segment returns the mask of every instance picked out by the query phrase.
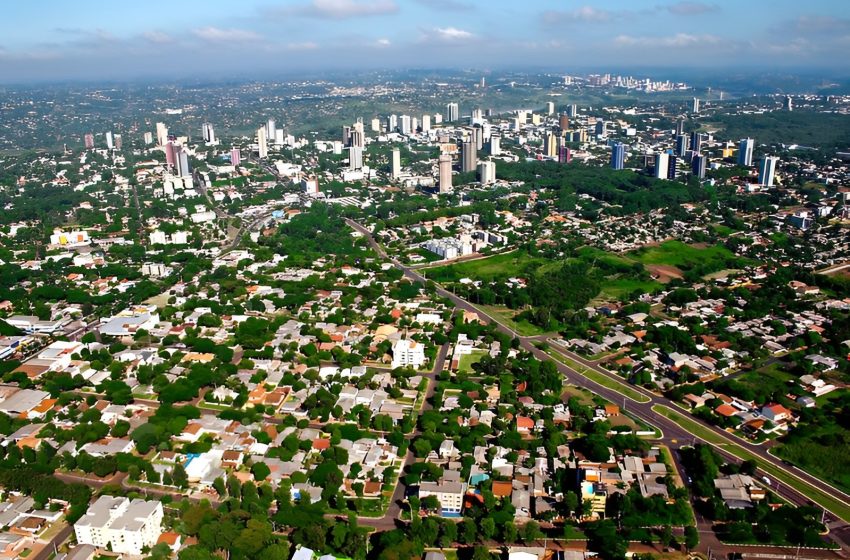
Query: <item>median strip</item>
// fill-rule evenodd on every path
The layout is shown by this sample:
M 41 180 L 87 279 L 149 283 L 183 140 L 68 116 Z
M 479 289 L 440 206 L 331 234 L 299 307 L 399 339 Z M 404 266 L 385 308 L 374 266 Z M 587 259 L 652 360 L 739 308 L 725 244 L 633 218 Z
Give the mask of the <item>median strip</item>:
M 626 382 L 621 383 L 608 376 L 591 369 L 571 359 L 551 347 L 545 352 L 554 359 L 566 365 L 578 373 L 595 383 L 609 389 L 617 392 L 633 401 L 644 404 L 648 403 L 652 400 L 645 395 L 624 383 Z

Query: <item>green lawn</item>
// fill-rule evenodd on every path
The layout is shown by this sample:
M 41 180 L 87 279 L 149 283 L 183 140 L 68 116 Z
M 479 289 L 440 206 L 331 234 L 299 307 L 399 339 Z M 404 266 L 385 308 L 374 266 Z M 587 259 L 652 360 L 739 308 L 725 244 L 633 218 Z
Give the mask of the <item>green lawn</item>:
M 812 486 L 785 470 L 764 461 L 744 447 L 729 441 L 683 414 L 663 405 L 656 405 L 651 408 L 657 413 L 669 419 L 707 443 L 717 446 L 742 460 L 750 460 L 755 462 L 761 470 L 768 474 L 773 479 L 793 488 L 814 502 L 846 521 L 850 521 L 850 505 L 817 488 Z
M 555 349 L 551 348 L 546 352 L 556 360 L 565 364 L 583 376 L 602 386 L 615 391 L 632 400 L 641 403 L 645 403 L 650 402 L 650 398 L 632 387 L 625 381 L 619 382 L 610 377 L 586 367 L 579 363 L 567 357 Z
M 683 270 L 688 270 L 699 267 L 705 270 L 705 274 L 730 267 L 726 265 L 738 260 L 734 254 L 724 247 L 719 245 L 702 248 L 687 244 L 676 240 L 665 242 L 656 246 L 642 248 L 627 254 L 631 257 L 645 265 L 665 265 L 674 266 Z
M 536 336 L 546 333 L 543 329 L 525 320 L 517 321 L 513 320 L 517 313 L 516 311 L 503 306 L 487 305 L 479 305 L 479 307 L 489 315 L 493 316 L 500 322 L 522 336 Z
M 603 280 L 602 284 L 601 291 L 597 298 L 610 299 L 619 299 L 632 293 L 637 290 L 645 293 L 649 293 L 662 286 L 662 284 L 653 280 L 643 280 L 625 277 L 610 277 Z
M 488 353 L 484 350 L 476 349 L 469 354 L 461 356 L 459 360 L 458 372 L 464 372 L 469 373 L 473 372 L 472 366 L 483 358 Z
M 467 277 L 485 281 L 489 281 L 499 278 L 525 275 L 526 271 L 531 271 L 546 263 L 546 260 L 532 257 L 521 251 L 512 251 L 484 258 L 421 270 L 422 273 L 430 279 L 440 282 L 456 281 L 462 278 Z

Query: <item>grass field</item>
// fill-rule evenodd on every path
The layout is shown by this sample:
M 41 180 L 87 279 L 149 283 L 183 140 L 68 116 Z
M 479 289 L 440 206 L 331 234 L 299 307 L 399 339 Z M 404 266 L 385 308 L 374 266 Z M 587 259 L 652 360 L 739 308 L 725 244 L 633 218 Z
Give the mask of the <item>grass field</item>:
M 546 333 L 543 329 L 525 320 L 515 321 L 516 311 L 503 306 L 483 305 L 479 305 L 479 307 L 488 314 L 499 319 L 497 320 L 522 336 L 536 336 Z
M 662 405 L 654 405 L 651 410 L 669 419 L 706 442 L 719 447 L 742 460 L 750 460 L 755 462 L 759 468 L 775 480 L 793 488 L 814 502 L 846 521 L 850 521 L 850 504 L 846 503 L 819 489 L 808 484 L 787 471 L 764 461 L 753 453 L 737 444 L 728 442 L 724 438 L 695 421 L 684 414 Z
M 724 247 L 720 246 L 711 246 L 703 248 L 687 244 L 680 241 L 668 241 L 659 245 L 639 249 L 628 254 L 632 258 L 647 266 L 652 264 L 673 266 L 683 270 L 689 270 L 698 266 L 705 268 L 713 268 L 705 273 L 730 268 L 726 265 L 737 260 L 733 253 Z
M 635 402 L 644 403 L 650 402 L 650 398 L 630 386 L 624 381 L 621 383 L 605 375 L 588 368 L 577 362 L 567 357 L 555 349 L 551 348 L 546 352 L 555 359 L 565 364 L 580 374 L 594 382 L 602 386 L 617 392 Z
M 624 296 L 628 295 L 637 290 L 646 293 L 652 292 L 663 285 L 655 280 L 643 280 L 631 278 L 620 277 L 618 278 L 610 278 L 603 280 L 600 293 L 596 298 L 609 299 L 619 299 Z
M 473 372 L 472 366 L 483 358 L 488 353 L 483 350 L 475 349 L 469 354 L 461 356 L 459 360 L 458 372 L 464 372 L 469 373 Z
M 499 278 L 524 275 L 527 271 L 531 271 L 542 265 L 547 264 L 546 260 L 532 257 L 522 251 L 512 251 L 507 253 L 503 253 L 484 258 L 421 270 L 422 274 L 429 278 L 439 282 L 454 281 L 467 277 L 485 281 L 489 281 Z

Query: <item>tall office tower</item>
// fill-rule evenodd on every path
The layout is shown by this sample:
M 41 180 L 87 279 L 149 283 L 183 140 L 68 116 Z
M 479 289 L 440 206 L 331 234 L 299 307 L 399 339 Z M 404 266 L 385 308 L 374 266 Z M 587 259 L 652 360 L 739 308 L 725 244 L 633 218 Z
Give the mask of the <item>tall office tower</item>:
M 176 147 L 174 143 L 168 140 L 164 146 L 164 151 L 165 153 L 167 166 L 174 168 L 177 164 L 176 163 Z
M 439 191 L 441 194 L 452 193 L 452 156 L 449 154 L 441 154 L 439 157 Z
M 692 173 L 700 179 L 704 179 L 706 174 L 707 162 L 707 157 L 701 154 L 697 154 L 692 161 Z
M 231 149 L 230 156 L 232 165 L 237 166 L 241 165 L 241 154 L 240 149 L 235 147 Z
M 682 134 L 676 137 L 676 155 L 680 157 L 684 157 L 688 151 L 689 145 L 689 138 L 686 134 Z
M 546 105 L 546 114 L 550 116 L 554 114 L 555 110 L 555 104 L 552 102 L 547 102 Z
M 257 131 L 258 157 L 261 159 L 267 158 L 268 154 L 267 131 L 266 126 L 261 126 Z
M 739 144 L 738 159 L 738 165 L 749 167 L 752 166 L 754 145 L 754 139 L 748 138 L 741 140 Z
M 410 135 L 412 131 L 412 127 L 411 118 L 409 115 L 401 115 L 399 119 L 399 132 L 404 135 Z
M 565 131 L 569 129 L 569 117 L 566 112 L 563 112 L 559 117 L 559 126 L 562 131 Z
M 670 155 L 668 159 L 667 179 L 671 180 L 675 180 L 677 175 L 677 167 L 678 159 L 676 156 Z
M 606 133 L 606 125 L 605 121 L 601 119 L 597 119 L 595 126 L 595 134 L 598 136 L 604 136 Z
M 562 164 L 571 163 L 571 150 L 566 146 L 561 145 L 558 149 L 558 162 Z
M 362 119 L 357 118 L 359 119 L 353 124 L 351 134 L 351 145 L 356 147 L 363 148 L 365 147 L 365 131 Z
M 189 162 L 188 153 L 182 149 L 176 152 L 176 158 L 177 172 L 179 176 L 184 177 L 191 175 L 191 170 Z
M 665 152 L 656 154 L 655 159 L 654 177 L 660 179 L 666 179 L 669 165 L 669 161 L 670 155 Z
M 121 134 L 118 134 L 114 135 L 114 145 L 116 150 L 122 150 L 123 146 L 123 139 Z
M 363 166 L 363 148 L 353 146 L 348 148 L 349 162 L 349 169 L 354 170 L 362 170 Z
M 276 126 L 275 119 L 268 119 L 266 127 L 267 139 L 274 139 L 276 134 Z
M 143 137 L 143 141 L 145 145 L 149 145 L 153 143 L 153 134 L 149 131 L 144 133 Z
M 702 149 L 702 146 L 705 135 L 694 131 L 691 135 L 690 144 L 690 149 L 694 152 L 700 153 Z
M 202 132 L 203 138 L 205 143 L 209 144 L 213 144 L 216 140 L 215 133 L 213 127 L 211 123 L 206 122 L 202 124 Z
M 483 128 L 477 124 L 472 127 L 472 136 L 473 142 L 475 146 L 476 151 L 482 149 L 484 141 L 484 133 Z
M 443 115 L 440 113 L 436 113 L 433 115 L 434 123 L 435 125 L 442 124 L 443 122 Z
M 678 119 L 676 123 L 675 136 L 676 137 L 680 136 L 680 135 L 684 134 L 684 120 L 682 119 Z
M 719 93 L 719 100 L 722 101 L 724 100 L 724 92 L 721 90 Z
M 421 121 L 421 132 L 425 133 L 429 132 L 431 128 L 431 117 L 427 114 L 423 114 Z
M 465 138 L 461 145 L 461 172 L 472 172 L 476 170 L 477 164 L 477 154 L 475 141 L 471 138 Z
M 557 156 L 558 138 L 553 131 L 548 131 L 544 137 L 543 148 L 543 152 L 544 156 L 554 158 Z
M 459 118 L 459 105 L 454 102 L 447 104 L 446 109 L 446 116 L 445 120 L 448 122 L 456 122 Z
M 374 132 L 379 132 L 381 131 L 381 127 L 380 120 L 379 118 L 373 118 L 371 121 L 371 131 Z
M 348 147 L 351 145 L 351 133 L 352 129 L 351 126 L 345 125 L 342 128 L 341 140 L 343 144 L 343 146 Z
M 499 136 L 492 135 L 488 143 L 489 148 L 488 152 L 490 156 L 500 156 L 501 154 L 500 141 L 501 137 Z
M 495 162 L 489 161 L 482 161 L 478 166 L 478 172 L 479 180 L 482 185 L 489 185 L 495 183 L 496 179 L 496 167 Z
M 699 113 L 700 109 L 700 101 L 698 98 L 694 97 L 692 101 L 692 113 Z
M 759 170 L 759 185 L 768 186 L 773 186 L 774 182 L 776 168 L 779 161 L 779 157 L 766 156 L 761 162 Z
M 105 138 L 106 144 L 108 149 L 113 149 L 114 147 L 113 133 L 111 131 L 107 131 L 105 134 Z
M 472 110 L 471 119 L 473 121 L 479 121 L 483 119 L 483 112 L 481 108 L 475 108 Z
M 611 159 L 610 163 L 612 168 L 616 170 L 620 170 L 624 169 L 625 165 L 626 152 L 626 148 L 624 144 L 618 142 L 612 146 Z
M 274 144 L 279 146 L 283 145 L 285 141 L 285 137 L 284 130 L 281 128 L 277 128 L 276 131 L 275 136 L 273 140 Z
M 791 96 L 790 95 L 785 97 L 785 108 L 788 112 L 793 111 L 793 101 Z
M 159 146 L 165 146 L 168 141 L 168 129 L 164 123 L 158 122 L 156 124 L 156 130 L 157 142 Z
M 567 114 L 569 117 L 574 118 L 578 115 L 578 111 L 577 106 L 576 104 L 572 104 L 568 106 Z
M 479 83 L 479 87 L 481 88 L 485 88 L 486 86 L 486 82 L 485 77 L 482 76 Z
M 399 148 L 393 148 L 392 152 L 391 163 L 391 175 L 393 179 L 399 179 L 401 172 L 401 163 L 400 152 Z
M 84 136 L 84 140 L 85 148 L 88 149 L 93 149 L 94 147 L 94 135 L 91 133 L 86 133 Z
M 412 117 L 411 120 L 411 127 L 412 133 L 416 133 L 419 132 L 420 128 L 420 122 L 418 118 L 416 117 Z
M 393 114 L 388 117 L 387 126 L 389 133 L 396 132 L 398 126 L 398 116 Z

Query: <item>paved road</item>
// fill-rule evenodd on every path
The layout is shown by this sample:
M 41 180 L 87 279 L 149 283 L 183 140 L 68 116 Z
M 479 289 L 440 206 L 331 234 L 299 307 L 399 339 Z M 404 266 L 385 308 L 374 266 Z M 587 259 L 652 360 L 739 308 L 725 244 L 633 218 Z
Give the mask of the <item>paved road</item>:
M 68 539 L 73 532 L 73 526 L 66 524 L 42 549 L 30 557 L 30 560 L 47 560 L 54 553 L 54 549 L 56 549 L 67 539 Z
M 677 408 L 672 401 L 638 387 L 629 386 L 643 394 L 649 399 L 645 404 L 625 399 L 621 393 L 595 383 L 558 360 L 553 360 L 560 371 L 570 383 L 587 389 L 614 403 L 622 402 L 627 412 L 647 424 L 661 429 L 666 442 L 676 441 L 680 445 L 703 440 L 665 417 L 654 412 L 651 407 L 657 403 Z M 730 444 L 742 445 L 762 460 L 833 496 L 850 504 L 850 496 L 795 467 L 790 467 L 768 453 L 766 449 L 743 441 L 718 428 L 691 417 L 695 421 Z M 527 351 L 540 360 L 552 360 L 550 356 L 535 346 L 543 337 L 523 337 L 500 322 L 494 317 L 463 299 L 435 284 L 437 294 L 451 301 L 458 309 L 477 313 L 482 320 L 496 325 L 497 329 L 519 339 L 521 348 Z M 377 243 L 369 230 L 354 220 L 346 219 L 348 225 L 365 236 L 374 250 L 382 257 L 388 260 L 410 280 L 423 283 L 431 282 L 426 277 L 389 256 L 383 248 Z M 619 383 L 620 379 L 597 364 L 573 353 L 561 351 L 572 359 Z M 799 504 L 810 502 L 810 498 L 785 485 L 773 490 L 783 497 Z M 739 459 L 724 449 L 709 442 L 703 442 L 710 445 L 726 459 L 738 463 Z M 842 548 L 850 549 L 850 541 L 843 540 L 846 532 L 837 530 L 835 536 Z

